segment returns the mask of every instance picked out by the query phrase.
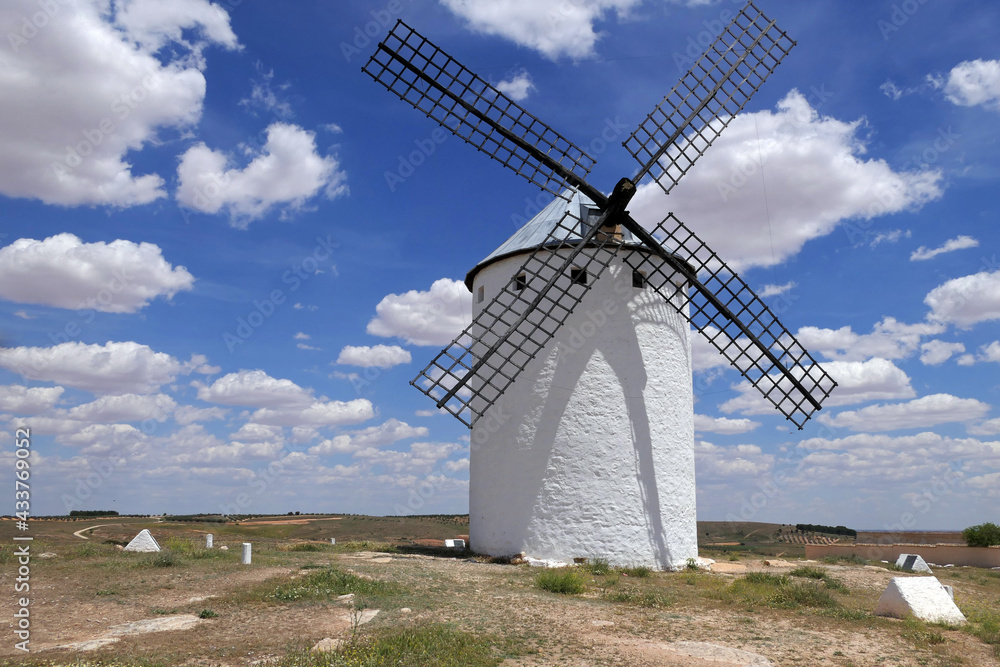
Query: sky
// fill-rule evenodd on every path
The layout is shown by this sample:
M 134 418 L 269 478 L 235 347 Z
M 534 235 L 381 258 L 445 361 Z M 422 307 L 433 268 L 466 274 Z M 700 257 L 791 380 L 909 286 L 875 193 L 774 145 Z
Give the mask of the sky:
M 469 432 L 408 383 L 469 321 L 472 301 L 462 278 L 548 201 L 549 196 L 475 151 L 375 83 L 360 68 L 400 18 L 598 159 L 589 181 L 606 192 L 637 165 L 620 143 L 650 112 L 743 3 L 726 0 L 414 0 L 272 3 L 232 0 L 11 0 L 0 5 L 0 439 L 0 460 L 13 478 L 16 430 L 31 428 L 31 513 L 110 508 L 125 513 L 344 512 L 374 514 L 466 513 L 468 506 Z M 643 182 L 629 210 L 649 227 L 672 211 L 733 265 L 840 385 L 821 411 L 799 432 L 768 406 L 699 337 L 693 337 L 698 518 L 845 525 L 860 529 L 956 529 L 996 519 L 1000 498 L 1000 202 L 1000 6 L 985 0 L 872 2 L 758 0 L 757 4 L 799 43 L 740 115 L 669 196 Z

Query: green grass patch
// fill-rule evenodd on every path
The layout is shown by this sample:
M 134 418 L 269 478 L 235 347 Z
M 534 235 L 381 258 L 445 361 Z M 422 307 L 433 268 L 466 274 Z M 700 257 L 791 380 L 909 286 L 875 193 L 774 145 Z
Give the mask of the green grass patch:
M 203 609 L 198 615 L 199 618 L 205 619 L 218 617 L 218 613 L 210 609 Z
M 324 545 L 316 543 L 301 543 L 291 546 L 287 551 L 296 552 L 316 552 L 323 551 L 325 547 Z
M 809 578 L 823 581 L 826 588 L 839 591 L 843 593 L 849 593 L 848 589 L 840 580 L 832 577 L 825 569 L 806 566 L 791 571 L 789 575 L 795 577 Z
M 963 608 L 962 610 L 968 621 L 963 629 L 985 643 L 993 646 L 994 657 L 1000 658 L 1000 610 L 989 608 Z
M 400 593 L 399 587 L 387 582 L 364 578 L 334 567 L 328 567 L 321 570 L 317 570 L 295 580 L 272 589 L 266 597 L 283 602 L 310 601 L 318 601 L 327 600 L 350 593 L 362 596 L 386 596 Z
M 544 570 L 535 577 L 535 586 L 549 592 L 561 594 L 579 594 L 585 591 L 585 580 L 581 572 L 572 568 L 564 567 Z
M 389 631 L 360 639 L 347 645 L 336 651 L 327 653 L 297 652 L 271 664 L 277 667 L 379 667 L 385 666 L 442 667 L 495 667 L 503 661 L 505 652 L 493 637 L 477 635 L 436 624 Z
M 602 558 L 596 558 L 592 559 L 588 559 L 584 564 L 580 565 L 580 569 L 590 574 L 597 576 L 607 575 L 612 573 L 612 567 L 606 559 Z
M 635 567 L 619 568 L 618 570 L 621 574 L 629 577 L 642 578 L 649 578 L 652 572 L 650 568 L 643 566 Z
M 868 561 L 855 554 L 848 555 L 835 555 L 827 556 L 822 559 L 823 562 L 829 564 L 836 564 L 843 563 L 859 565 L 867 565 Z
M 789 576 L 766 573 L 752 572 L 735 581 L 725 588 L 711 593 L 713 597 L 751 608 L 791 609 L 800 607 L 835 608 L 839 604 L 827 590 L 811 583 L 793 581 Z
M 663 609 L 671 606 L 677 601 L 674 597 L 664 592 L 653 590 L 646 590 L 635 587 L 622 587 L 607 591 L 603 594 L 603 598 L 611 602 L 633 605 L 648 608 Z
M 367 540 L 351 540 L 344 542 L 339 542 L 334 546 L 336 551 L 345 552 L 351 552 L 366 551 L 390 553 L 398 553 L 399 549 L 393 544 L 386 542 Z

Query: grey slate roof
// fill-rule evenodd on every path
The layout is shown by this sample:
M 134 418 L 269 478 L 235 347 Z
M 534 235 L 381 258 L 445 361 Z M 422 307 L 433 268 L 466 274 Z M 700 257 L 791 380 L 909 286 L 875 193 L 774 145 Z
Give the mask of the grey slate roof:
M 569 201 L 560 197 L 556 198 L 501 245 L 469 271 L 464 282 L 471 291 L 475 275 L 488 264 L 508 256 L 532 250 L 541 246 L 568 211 L 583 220 L 587 219 L 587 208 L 598 208 L 596 204 L 588 197 L 576 190 L 568 190 L 564 194 L 569 197 Z M 627 243 L 636 241 L 631 233 L 623 229 L 623 240 Z M 578 229 L 575 233 L 564 234 L 565 238 L 581 238 Z

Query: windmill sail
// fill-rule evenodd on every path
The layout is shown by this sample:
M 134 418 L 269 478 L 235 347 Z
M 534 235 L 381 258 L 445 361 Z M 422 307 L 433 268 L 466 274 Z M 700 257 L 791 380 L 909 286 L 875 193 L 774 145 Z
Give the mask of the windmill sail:
M 748 2 L 721 34 L 623 144 L 642 166 L 633 180 L 637 183 L 648 173 L 668 194 L 742 109 L 794 46 L 794 42 L 757 8 L 752 2 Z
M 535 251 L 531 253 L 504 288 L 495 296 L 466 329 L 425 368 L 411 383 L 436 401 L 439 408 L 444 408 L 470 427 L 507 389 L 530 361 L 537 356 L 578 305 L 621 248 L 620 240 L 600 231 L 607 214 L 595 223 L 586 221 L 567 211 Z
M 724 261 L 671 213 L 644 241 L 666 264 L 635 252 L 624 259 L 632 269 L 650 277 L 649 286 L 680 312 L 763 396 L 800 429 L 833 390 L 837 384 L 798 342 L 767 306 L 737 274 L 729 269 Z M 673 281 L 675 271 L 682 273 L 693 289 L 684 290 Z M 643 233 L 634 221 L 628 219 L 626 226 L 634 232 Z M 665 239 L 659 243 L 655 237 Z
M 595 163 L 594 159 L 484 80 L 472 72 L 400 20 L 362 69 L 377 82 L 467 142 L 546 191 L 560 197 L 569 185 L 580 186 Z

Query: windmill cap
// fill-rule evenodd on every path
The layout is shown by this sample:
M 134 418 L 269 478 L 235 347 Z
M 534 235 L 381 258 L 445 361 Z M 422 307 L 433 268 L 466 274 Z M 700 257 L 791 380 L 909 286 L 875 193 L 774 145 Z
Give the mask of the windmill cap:
M 572 189 L 564 192 L 562 196 L 556 198 L 525 224 L 502 244 L 468 272 L 465 281 L 467 288 L 472 292 L 475 276 L 485 267 L 497 261 L 542 247 L 547 240 L 551 243 L 550 236 L 568 212 L 583 220 L 588 220 L 590 210 L 598 210 L 599 206 L 591 199 L 577 190 Z M 622 228 L 622 239 L 625 244 L 643 247 L 628 230 Z M 578 232 L 571 232 L 560 227 L 560 236 L 555 237 L 559 240 L 570 240 L 582 238 Z

